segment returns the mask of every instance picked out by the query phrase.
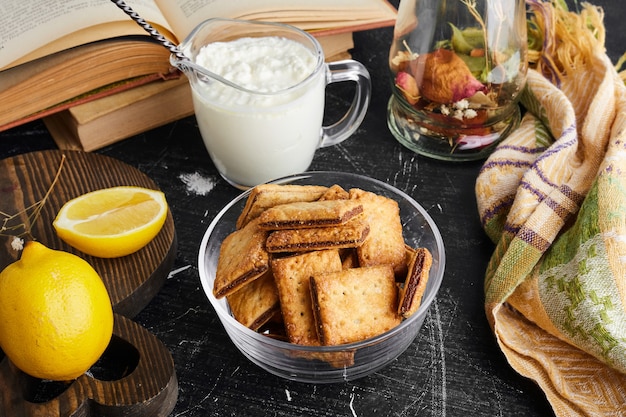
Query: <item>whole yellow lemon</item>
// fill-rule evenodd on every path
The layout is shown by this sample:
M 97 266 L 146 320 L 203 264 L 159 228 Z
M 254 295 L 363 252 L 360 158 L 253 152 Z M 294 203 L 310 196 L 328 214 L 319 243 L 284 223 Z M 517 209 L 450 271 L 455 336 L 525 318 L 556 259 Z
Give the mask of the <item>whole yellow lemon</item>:
M 88 262 L 70 253 L 51 249 L 38 242 L 31 241 L 26 244 L 20 259 L 6 267 L 0 274 L 0 347 L 17 368 L 36 378 L 63 381 L 75 379 L 89 369 L 101 356 L 109 344 L 113 330 L 113 311 L 108 292 L 99 275 Z

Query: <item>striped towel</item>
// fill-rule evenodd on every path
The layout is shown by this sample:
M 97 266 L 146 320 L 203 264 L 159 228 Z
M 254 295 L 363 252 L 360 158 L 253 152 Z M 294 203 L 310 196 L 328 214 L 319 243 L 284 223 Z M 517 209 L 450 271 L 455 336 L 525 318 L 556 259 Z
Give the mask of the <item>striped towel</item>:
M 626 416 L 626 86 L 604 51 L 602 36 L 589 30 L 589 14 L 577 15 L 559 9 L 558 2 L 526 0 L 537 17 L 544 37 L 542 62 L 529 71 L 526 89 L 521 102 L 526 111 L 519 129 L 503 141 L 484 164 L 478 176 L 475 189 L 480 216 L 485 232 L 497 244 L 485 275 L 485 312 L 499 345 L 512 367 L 521 374 L 536 381 L 544 391 L 557 416 Z M 563 39 L 562 32 L 572 33 L 571 27 L 554 28 L 578 18 L 579 30 L 590 32 L 578 37 L 575 48 Z M 583 11 L 597 17 L 602 12 L 588 4 Z

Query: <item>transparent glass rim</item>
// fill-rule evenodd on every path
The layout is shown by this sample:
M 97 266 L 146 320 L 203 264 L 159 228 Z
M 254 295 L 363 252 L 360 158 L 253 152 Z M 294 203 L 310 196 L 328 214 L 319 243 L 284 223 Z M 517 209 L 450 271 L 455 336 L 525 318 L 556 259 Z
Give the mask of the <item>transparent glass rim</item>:
M 325 65 L 324 54 L 322 47 L 318 40 L 309 33 L 291 25 L 275 22 L 251 21 L 238 19 L 220 18 L 210 18 L 198 24 L 179 45 L 180 50 L 187 56 L 188 60 L 184 61 L 180 59 L 173 53 L 170 57 L 170 63 L 175 66 L 181 68 L 189 68 L 204 76 L 219 82 L 230 87 L 252 95 L 256 95 L 272 97 L 287 94 L 293 91 L 301 88 L 315 78 Z M 195 53 L 190 56 L 190 49 L 193 45 L 193 38 L 208 26 L 219 22 L 245 25 L 250 26 L 258 26 L 273 27 L 279 30 L 295 34 L 308 40 L 314 48 L 313 52 L 316 60 L 315 67 L 308 76 L 296 84 L 278 91 L 266 92 L 247 89 L 195 63 Z
M 283 350 L 295 350 L 309 352 L 331 353 L 349 350 L 357 350 L 383 342 L 397 334 L 402 332 L 425 314 L 434 300 L 442 283 L 445 269 L 445 251 L 442 237 L 433 219 L 420 204 L 407 194 L 393 186 L 376 179 L 357 174 L 332 171 L 310 171 L 303 173 L 288 176 L 269 182 L 273 184 L 280 184 L 289 183 L 299 179 L 306 179 L 318 175 L 332 175 L 338 177 L 346 176 L 370 182 L 402 197 L 414 207 L 422 216 L 433 232 L 439 256 L 440 267 L 435 275 L 428 277 L 433 283 L 432 290 L 424 297 L 418 310 L 408 318 L 392 329 L 375 337 L 352 343 L 332 346 L 313 346 L 299 345 L 269 337 L 248 328 L 240 323 L 220 306 L 218 300 L 213 296 L 212 289 L 207 273 L 206 256 L 206 247 L 213 231 L 221 219 L 228 210 L 249 196 L 252 189 L 247 190 L 227 204 L 215 217 L 208 227 L 201 242 L 198 258 L 199 274 L 203 289 L 212 306 L 219 316 L 246 336 L 255 340 L 264 345 L 270 346 Z

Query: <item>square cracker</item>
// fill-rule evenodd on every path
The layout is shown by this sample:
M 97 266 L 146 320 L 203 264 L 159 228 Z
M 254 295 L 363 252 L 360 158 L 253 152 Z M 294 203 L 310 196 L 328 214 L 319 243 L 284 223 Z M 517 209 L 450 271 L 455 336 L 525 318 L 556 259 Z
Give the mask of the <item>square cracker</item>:
M 271 253 L 290 252 L 302 252 L 314 250 L 349 248 L 357 247 L 365 241 L 369 233 L 370 229 L 368 224 L 359 220 L 353 220 L 342 226 L 337 226 L 320 228 L 298 229 L 278 230 L 270 232 L 266 241 L 266 250 Z
M 349 192 L 344 189 L 339 185 L 335 184 L 328 188 L 324 193 L 319 199 L 319 201 L 328 200 L 345 200 L 349 199 Z
M 350 198 L 363 204 L 363 216 L 370 226 L 370 233 L 368 238 L 358 249 L 359 265 L 363 267 L 384 264 L 391 264 L 395 272 L 402 271 L 406 264 L 405 244 L 398 203 L 390 198 L 356 188 L 350 190 Z
M 265 248 L 265 242 L 268 232 L 258 229 L 258 221 L 251 221 L 243 229 L 237 230 L 227 236 L 221 244 L 213 291 L 215 297 L 220 298 L 236 291 L 244 284 L 259 277 L 269 269 L 269 255 Z
M 397 312 L 397 297 L 398 293 L 393 270 L 389 264 L 371 267 L 362 267 L 311 276 L 310 281 L 310 286 L 313 309 L 319 339 L 322 345 L 336 345 L 360 341 L 380 334 L 391 329 L 399 324 L 401 319 Z
M 260 277 L 248 283 L 235 292 L 226 296 L 228 302 L 233 315 L 235 319 L 245 326 L 255 331 L 267 323 L 274 317 L 276 313 L 280 313 L 280 303 L 278 295 L 278 291 L 271 270 L 269 270 Z
M 432 263 L 432 254 L 425 248 L 417 248 L 413 250 L 409 263 L 407 276 L 400 294 L 398 312 L 402 317 L 407 318 L 417 311 L 419 307 L 429 278 L 429 274 Z
M 314 201 L 320 198 L 328 189 L 329 187 L 313 185 L 299 185 L 287 184 L 283 185 L 275 184 L 261 184 L 252 189 L 246 201 L 246 203 L 236 223 L 236 228 L 239 229 L 253 219 L 259 216 L 262 212 L 271 207 L 281 204 L 300 201 Z
M 296 202 L 278 205 L 268 209 L 259 215 L 259 226 L 264 229 L 273 230 L 296 229 L 300 228 L 323 227 L 343 225 L 363 212 L 363 207 L 359 202 L 352 200 L 321 200 L 323 201 L 301 202 Z
M 340 257 L 337 249 L 311 252 L 272 260 L 271 265 L 278 291 L 285 328 L 289 341 L 296 344 L 307 345 L 319 345 L 312 308 L 309 285 L 309 279 L 311 275 L 327 272 L 338 271 L 342 268 Z

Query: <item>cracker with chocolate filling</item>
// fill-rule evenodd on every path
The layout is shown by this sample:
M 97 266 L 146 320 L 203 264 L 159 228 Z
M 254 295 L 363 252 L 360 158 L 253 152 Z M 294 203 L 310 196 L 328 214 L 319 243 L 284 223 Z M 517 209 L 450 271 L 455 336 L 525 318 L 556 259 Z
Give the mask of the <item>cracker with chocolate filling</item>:
M 347 248 L 353 248 L 362 245 L 366 239 L 370 231 L 369 225 L 359 220 L 354 220 L 344 225 L 320 228 L 277 230 L 269 234 L 266 241 L 266 249 L 269 253 L 292 252 L 302 252 L 316 250 Z
M 350 200 L 322 200 L 324 201 L 304 202 L 298 202 L 278 205 L 268 209 L 259 215 L 259 227 L 268 230 L 298 229 L 320 227 L 339 226 L 345 224 L 363 212 L 363 207 L 359 202 Z
M 310 288 L 314 314 L 319 340 L 322 345 L 336 345 L 355 342 L 373 337 L 391 329 L 399 324 L 401 319 L 397 312 L 397 297 L 398 293 L 393 270 L 389 264 L 379 266 L 344 269 L 339 272 L 328 273 L 310 276 Z
M 322 251 L 315 251 L 281 258 L 273 259 L 271 265 L 274 275 L 280 300 L 280 304 L 287 335 L 290 342 L 303 345 L 319 345 L 312 308 L 309 284 L 309 276 L 320 273 L 338 271 L 342 268 L 340 256 L 337 250 L 326 250 Z
M 344 189 L 340 186 L 336 184 L 334 184 L 325 191 L 323 195 L 319 199 L 319 201 L 328 200 L 345 200 L 349 199 L 349 192 Z
M 260 277 L 244 285 L 237 291 L 226 296 L 229 305 L 235 319 L 245 326 L 256 331 L 274 318 L 277 313 L 280 313 L 280 302 L 278 294 L 278 290 L 271 270 L 269 270 Z
M 319 199 L 328 189 L 328 187 L 315 185 L 298 185 L 288 184 L 284 185 L 274 184 L 261 184 L 252 189 L 246 201 L 245 206 L 236 223 L 236 228 L 240 229 L 251 220 L 257 217 L 265 210 L 274 206 L 287 203 L 303 201 L 314 201 Z
M 400 293 L 400 297 L 398 310 L 398 314 L 405 318 L 409 317 L 417 311 L 419 307 L 428 282 L 430 269 L 432 265 L 432 254 L 425 248 L 415 248 L 410 258 L 406 279 Z
M 269 269 L 269 255 L 265 248 L 265 243 L 268 232 L 258 228 L 258 220 L 249 223 L 243 228 L 228 235 L 221 244 L 214 284 L 213 293 L 216 298 L 220 298 L 236 291 L 242 286 L 248 282 L 260 277 Z
M 363 219 L 369 224 L 370 230 L 369 237 L 357 250 L 360 266 L 371 266 L 385 264 L 391 265 L 396 273 L 402 271 L 406 264 L 405 244 L 400 216 L 400 210 L 397 202 L 387 197 L 355 188 L 350 190 L 350 199 L 363 204 Z

